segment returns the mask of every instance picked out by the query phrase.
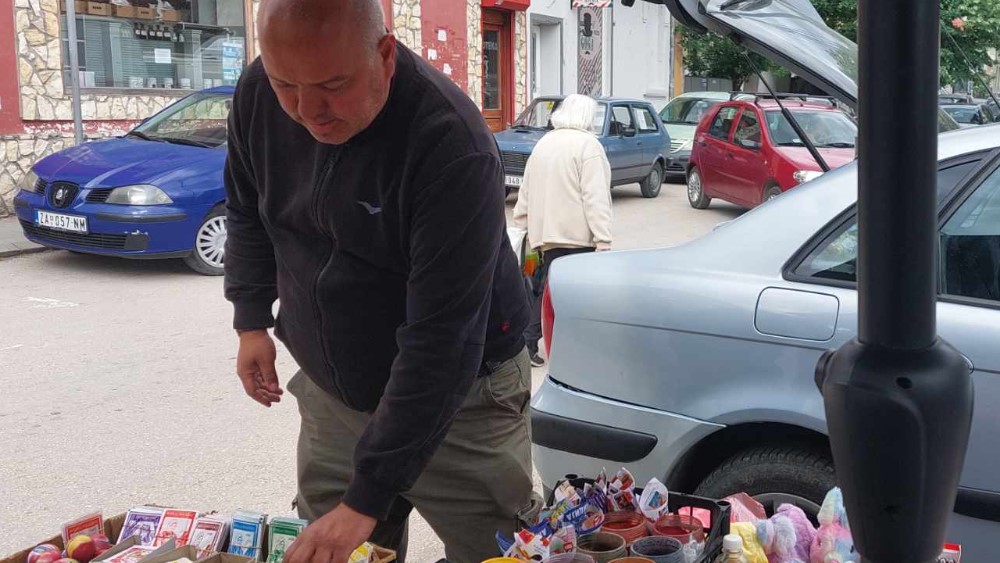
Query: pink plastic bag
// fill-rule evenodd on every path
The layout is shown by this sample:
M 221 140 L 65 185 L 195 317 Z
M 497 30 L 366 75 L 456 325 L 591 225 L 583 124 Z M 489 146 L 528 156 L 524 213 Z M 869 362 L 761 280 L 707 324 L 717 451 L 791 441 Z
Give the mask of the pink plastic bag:
M 739 493 L 722 499 L 731 504 L 731 522 L 748 522 L 756 524 L 759 520 L 763 520 L 767 518 L 766 511 L 762 505 L 746 493 Z

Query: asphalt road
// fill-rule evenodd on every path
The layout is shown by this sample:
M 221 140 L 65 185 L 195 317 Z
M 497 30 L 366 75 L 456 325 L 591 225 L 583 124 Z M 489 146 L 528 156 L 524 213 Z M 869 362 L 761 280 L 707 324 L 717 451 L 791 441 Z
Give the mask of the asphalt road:
M 63 521 L 98 510 L 110 516 L 136 505 L 151 503 L 229 513 L 240 508 L 264 511 L 272 515 L 290 515 L 295 488 L 294 456 L 298 419 L 295 402 L 291 397 L 268 411 L 245 396 L 234 373 L 236 339 L 230 328 L 231 308 L 222 296 L 222 279 L 194 275 L 179 261 L 127 261 L 58 251 L 0 260 L 0 430 L 0 555 L 18 550 L 57 533 Z M 717 201 L 707 212 L 690 209 L 681 185 L 665 185 L 659 199 L 643 200 L 636 185 L 614 190 L 616 250 L 675 245 L 696 238 L 740 211 Z M 431 530 L 415 514 L 410 531 L 410 562 L 432 562 L 443 556 L 443 548 Z M 287 353 L 280 349 L 278 368 L 283 383 L 297 369 Z M 534 371 L 536 387 L 544 375 L 544 368 Z

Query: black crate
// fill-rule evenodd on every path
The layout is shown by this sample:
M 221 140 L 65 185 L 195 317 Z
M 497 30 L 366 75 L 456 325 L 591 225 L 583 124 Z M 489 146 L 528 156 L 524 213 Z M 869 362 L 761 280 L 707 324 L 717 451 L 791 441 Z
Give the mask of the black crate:
M 712 563 L 722 550 L 723 537 L 730 533 L 730 525 L 731 507 L 728 501 L 718 501 L 702 497 L 669 491 L 668 498 L 668 508 L 670 512 L 675 513 L 682 508 L 691 507 L 709 510 L 711 522 L 706 531 L 705 549 L 702 555 L 694 563 Z M 578 477 L 574 475 L 567 475 L 564 481 L 569 481 L 576 489 L 583 489 L 586 484 L 592 484 L 595 479 Z M 554 499 L 554 492 L 562 481 L 556 484 L 546 500 L 546 506 L 552 506 Z M 637 503 L 642 491 L 642 488 L 635 488 L 635 495 Z

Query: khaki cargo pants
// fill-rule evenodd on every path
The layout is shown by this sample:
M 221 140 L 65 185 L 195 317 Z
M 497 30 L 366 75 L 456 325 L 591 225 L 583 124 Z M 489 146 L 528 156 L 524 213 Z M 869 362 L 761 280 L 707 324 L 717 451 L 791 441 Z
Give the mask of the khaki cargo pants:
M 407 517 L 414 506 L 444 542 L 448 560 L 453 563 L 477 563 L 500 554 L 494 535 L 499 531 L 510 538 L 519 518 L 530 518 L 530 513 L 537 511 L 539 498 L 532 493 L 532 471 L 528 409 L 531 385 L 531 371 L 527 352 L 503 363 L 490 375 L 477 379 L 442 444 L 411 490 L 398 497 L 387 520 L 379 523 L 372 537 L 374 543 L 400 551 L 400 561 L 405 560 Z M 298 400 L 301 422 L 297 456 L 298 470 L 298 510 L 300 517 L 313 522 L 338 504 L 352 476 L 354 448 L 371 418 L 368 414 L 350 410 L 341 402 L 325 392 L 300 370 L 288 383 L 288 389 Z

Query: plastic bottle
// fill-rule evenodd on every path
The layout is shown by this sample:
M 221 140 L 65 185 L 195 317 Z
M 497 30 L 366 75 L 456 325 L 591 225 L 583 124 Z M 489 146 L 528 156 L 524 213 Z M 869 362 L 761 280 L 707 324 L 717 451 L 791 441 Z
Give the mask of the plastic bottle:
M 723 542 L 723 549 L 721 554 L 716 558 L 714 563 L 749 563 L 743 551 L 743 542 L 741 536 L 734 534 L 729 534 L 724 537 Z

